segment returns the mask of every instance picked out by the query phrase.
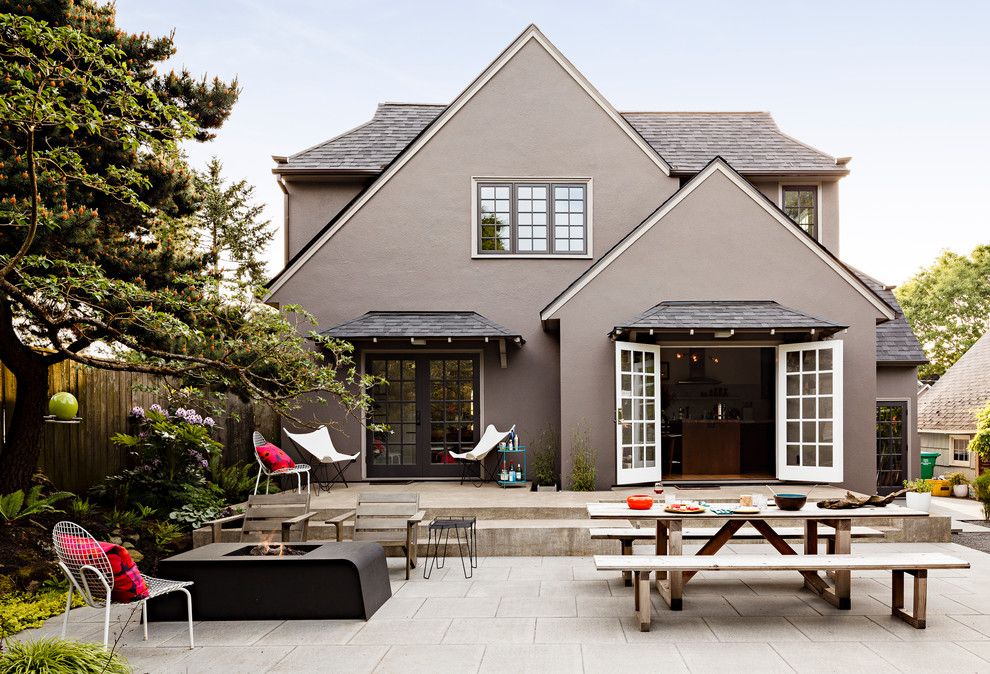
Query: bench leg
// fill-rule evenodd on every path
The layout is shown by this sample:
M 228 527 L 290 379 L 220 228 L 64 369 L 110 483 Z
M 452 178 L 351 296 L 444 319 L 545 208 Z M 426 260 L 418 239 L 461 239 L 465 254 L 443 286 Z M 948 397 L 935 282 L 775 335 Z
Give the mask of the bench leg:
M 633 546 L 631 540 L 621 540 L 621 555 L 633 555 Z M 632 585 L 632 572 L 628 571 L 622 571 L 622 577 L 624 582 L 624 586 L 628 587 Z
M 906 622 L 916 629 L 926 629 L 927 575 L 927 570 L 915 570 L 911 571 L 893 570 L 892 575 L 892 596 L 891 601 L 892 615 Z M 913 609 L 911 614 L 904 611 L 904 573 L 912 574 L 914 580 L 913 589 Z
M 667 579 L 663 580 L 658 571 L 656 583 L 658 591 L 672 611 L 681 611 L 683 606 L 683 595 L 684 575 L 683 571 L 670 571 Z M 682 545 L 682 523 L 678 520 L 672 520 L 667 522 L 664 530 L 666 542 L 666 553 L 657 551 L 660 554 L 679 555 L 683 554 Z M 661 529 L 658 519 L 658 549 L 660 545 Z
M 644 572 L 634 571 L 635 585 L 635 604 L 636 612 L 640 625 L 640 630 L 644 632 L 650 631 L 651 617 L 650 585 L 649 572 Z
M 851 608 L 851 570 L 835 570 L 834 575 L 834 591 L 839 609 L 847 610 Z M 833 546 L 834 554 L 849 554 L 851 550 L 851 520 L 847 519 L 834 521 L 834 542 Z

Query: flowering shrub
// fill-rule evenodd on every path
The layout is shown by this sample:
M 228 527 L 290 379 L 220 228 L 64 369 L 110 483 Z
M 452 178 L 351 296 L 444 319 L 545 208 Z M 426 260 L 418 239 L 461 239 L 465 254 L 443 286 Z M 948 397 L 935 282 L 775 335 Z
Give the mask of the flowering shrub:
M 211 430 L 215 425 L 213 418 L 200 416 L 195 410 L 180 408 L 170 412 L 155 403 L 146 410 L 140 407 L 131 408 L 131 417 L 137 424 L 138 434 L 119 433 L 110 438 L 114 444 L 128 448 L 136 465 L 106 480 L 102 491 L 122 506 L 130 507 L 135 503 L 142 504 L 165 516 L 185 503 L 183 496 L 188 493 L 186 487 L 201 487 L 206 484 L 206 471 L 211 459 L 219 455 L 222 448 L 221 444 L 211 437 Z

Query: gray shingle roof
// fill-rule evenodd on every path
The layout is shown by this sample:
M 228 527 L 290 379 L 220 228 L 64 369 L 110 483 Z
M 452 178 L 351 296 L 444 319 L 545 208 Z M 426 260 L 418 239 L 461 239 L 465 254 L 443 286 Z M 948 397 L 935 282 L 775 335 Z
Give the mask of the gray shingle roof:
M 976 428 L 974 413 L 990 402 L 990 331 L 981 337 L 937 382 L 918 399 L 918 428 L 922 430 L 968 431 L 975 432 Z
M 520 335 L 473 311 L 370 311 L 363 315 L 325 330 L 322 334 L 345 339 L 372 338 L 444 338 L 448 337 L 467 338 L 499 337 L 516 338 Z
M 782 133 L 768 112 L 727 113 L 719 112 L 631 112 L 622 114 L 644 138 L 677 172 L 688 173 L 699 171 L 716 156 L 721 156 L 741 173 L 800 172 L 845 174 L 847 169 L 836 164 L 835 159 Z M 275 170 L 327 170 L 380 171 L 391 161 L 431 122 L 445 109 L 446 105 L 393 103 L 381 103 L 369 122 L 329 140 L 291 156 Z
M 928 362 L 922 347 L 904 315 L 891 289 L 876 279 L 854 268 L 849 268 L 896 312 L 896 318 L 877 325 L 876 332 L 876 358 L 879 363 L 900 363 L 918 365 Z
M 616 328 L 650 329 L 689 329 L 693 328 L 740 329 L 817 329 L 833 332 L 847 327 L 781 305 L 773 301 L 663 301 Z

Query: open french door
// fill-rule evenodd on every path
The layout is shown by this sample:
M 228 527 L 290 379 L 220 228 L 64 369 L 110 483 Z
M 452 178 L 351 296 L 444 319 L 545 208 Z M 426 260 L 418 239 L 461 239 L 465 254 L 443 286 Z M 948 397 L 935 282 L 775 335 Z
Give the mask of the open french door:
M 777 475 L 780 479 L 802 481 L 842 482 L 843 476 L 843 342 L 834 341 L 778 345 L 777 383 Z
M 655 345 L 620 342 L 616 342 L 615 378 L 616 394 L 616 484 L 628 484 L 657 481 L 661 479 L 660 441 L 660 347 Z

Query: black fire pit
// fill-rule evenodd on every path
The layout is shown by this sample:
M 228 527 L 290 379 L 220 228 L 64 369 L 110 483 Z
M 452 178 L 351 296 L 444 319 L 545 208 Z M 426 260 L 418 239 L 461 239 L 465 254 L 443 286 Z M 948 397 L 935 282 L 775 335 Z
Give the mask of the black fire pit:
M 336 543 L 295 543 L 270 545 L 249 543 L 213 543 L 160 561 L 157 574 L 168 579 L 192 581 L 193 615 L 195 620 L 329 619 L 370 618 L 392 594 L 384 550 L 375 542 L 340 542 Z M 185 597 L 175 593 L 148 602 L 149 621 L 186 620 Z

